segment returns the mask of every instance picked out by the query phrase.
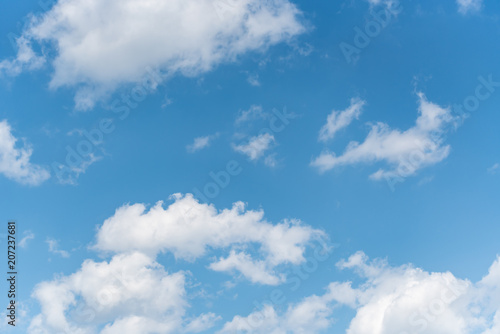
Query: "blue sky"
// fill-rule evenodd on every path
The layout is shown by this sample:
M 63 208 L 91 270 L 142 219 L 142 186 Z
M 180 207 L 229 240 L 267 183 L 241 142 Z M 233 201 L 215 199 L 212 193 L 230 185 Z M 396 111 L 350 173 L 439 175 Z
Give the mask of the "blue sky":
M 405 1 L 381 0 L 309 1 L 287 0 L 234 0 L 106 1 L 1 2 L 0 8 L 0 125 L 0 210 L 3 220 L 18 222 L 19 312 L 15 329 L 2 322 L 2 331 L 18 333 L 342 333 L 357 334 L 470 333 L 500 333 L 499 186 L 500 167 L 499 134 L 500 74 L 500 3 L 487 0 Z

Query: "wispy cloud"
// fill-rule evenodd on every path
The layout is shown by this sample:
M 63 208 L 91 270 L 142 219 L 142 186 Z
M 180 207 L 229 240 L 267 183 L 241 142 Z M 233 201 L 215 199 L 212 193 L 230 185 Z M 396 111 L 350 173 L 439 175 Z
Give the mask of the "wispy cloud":
M 248 74 L 247 81 L 251 86 L 253 86 L 257 87 L 261 85 L 261 84 L 259 80 L 259 75 L 254 73 L 250 73 L 252 74 Z
M 487 169 L 487 171 L 491 174 L 495 174 L 499 172 L 500 170 L 500 165 L 499 163 L 495 163 L 495 164 Z
M 60 184 L 77 185 L 78 183 L 78 179 L 80 175 L 85 173 L 90 166 L 104 157 L 100 156 L 96 156 L 92 151 L 85 159 L 78 156 L 74 160 L 70 166 L 65 165 L 60 163 L 59 164 L 55 163 L 53 165 L 54 169 L 57 170 L 56 175 Z
M 22 184 L 32 185 L 34 186 L 39 185 L 45 181 L 51 176 L 48 170 L 38 165 L 31 163 L 30 159 L 33 151 L 30 145 L 25 143 L 21 147 L 17 147 L 18 139 L 13 136 L 11 127 L 7 121 L 5 120 L 0 121 L 0 173 L 6 177 Z
M 25 248 L 30 240 L 34 239 L 35 237 L 35 235 L 30 231 L 25 231 L 24 234 L 25 236 L 20 240 L 19 245 L 21 248 Z
M 215 138 L 216 139 L 219 135 L 219 133 L 217 133 L 213 135 L 204 136 L 195 138 L 192 144 L 186 146 L 187 151 L 190 153 L 194 153 L 201 150 L 209 147 Z
M 369 177 L 376 180 L 389 177 L 413 175 L 419 169 L 439 162 L 447 157 L 451 149 L 449 145 L 444 145 L 444 136 L 448 128 L 455 123 L 456 119 L 452 116 L 450 108 L 443 108 L 428 101 L 422 93 L 419 93 L 419 115 L 414 126 L 405 131 L 390 128 L 387 124 L 381 122 L 371 125 L 371 130 L 362 143 L 354 142 L 349 143 L 344 153 L 339 156 L 329 152 L 324 152 L 310 164 L 324 172 L 343 165 L 350 165 L 358 163 L 364 163 L 385 162 L 390 166 L 390 170 L 380 169 Z
M 272 168 L 276 167 L 278 165 L 278 161 L 276 157 L 278 155 L 275 153 L 271 154 L 269 154 L 264 160 L 265 165 Z
M 319 141 L 325 142 L 333 138 L 338 131 L 348 126 L 354 119 L 358 119 L 366 102 L 358 98 L 352 98 L 350 104 L 350 106 L 346 109 L 342 111 L 333 111 L 327 118 L 327 122 L 321 129 L 319 135 Z
M 19 75 L 22 71 L 27 70 L 33 70 L 42 67 L 45 62 L 45 58 L 42 56 L 37 56 L 33 50 L 29 39 L 25 37 L 21 37 L 16 40 L 18 50 L 17 57 L 12 60 L 4 60 L 0 62 L 0 75 L 2 72 L 9 75 L 14 76 Z
M 253 105 L 248 109 L 239 111 L 235 121 L 235 125 L 240 126 L 244 124 L 245 123 L 252 122 L 258 120 L 265 120 L 270 118 L 271 114 L 267 112 L 264 111 L 262 106 L 258 105 Z
M 266 151 L 270 149 L 275 142 L 274 136 L 268 133 L 265 133 L 260 135 L 251 137 L 247 144 L 233 145 L 233 149 L 237 152 L 247 155 L 249 159 L 253 161 L 258 159 L 263 156 Z
M 59 255 L 64 258 L 69 258 L 70 256 L 69 252 L 59 249 L 59 244 L 57 240 L 51 238 L 47 238 L 46 240 L 46 244 L 47 242 L 49 248 L 49 252 L 55 254 Z
M 458 7 L 458 11 L 462 14 L 466 15 L 464 14 L 472 13 L 480 11 L 483 5 L 483 0 L 456 0 Z

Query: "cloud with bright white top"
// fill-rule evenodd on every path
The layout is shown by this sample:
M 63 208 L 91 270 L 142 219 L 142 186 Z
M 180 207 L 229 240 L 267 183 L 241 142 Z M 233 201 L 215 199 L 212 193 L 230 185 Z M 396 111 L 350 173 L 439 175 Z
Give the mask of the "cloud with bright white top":
M 162 201 L 148 210 L 144 204 L 126 205 L 120 208 L 99 227 L 93 249 L 112 256 L 109 261 L 85 260 L 77 272 L 38 284 L 32 295 L 41 305 L 41 312 L 32 319 L 28 332 L 32 334 L 61 332 L 70 333 L 96 333 L 99 326 L 103 327 L 99 334 L 132 333 L 163 333 L 196 332 L 213 327 L 218 317 L 214 314 L 206 313 L 193 317 L 186 316 L 188 306 L 186 280 L 188 273 L 182 271 L 168 272 L 155 260 L 159 253 L 171 252 L 178 260 L 194 261 L 208 256 L 213 250 L 228 251 L 228 256 L 212 262 L 207 268 L 218 272 L 239 273 L 254 284 L 275 285 L 283 283 L 283 274 L 277 273 L 276 266 L 297 265 L 305 261 L 304 253 L 314 238 L 325 238 L 324 233 L 296 220 L 273 224 L 266 221 L 262 211 L 245 210 L 244 204 L 240 202 L 234 204 L 232 208 L 219 211 L 213 206 L 199 203 L 192 196 L 175 194 L 172 198 L 174 202 L 164 209 Z
M 338 268 L 344 270 L 354 270 L 363 281 L 355 288 L 352 282 L 334 282 L 328 285 L 323 294 L 310 296 L 295 304 L 289 304 L 285 311 L 280 312 L 271 304 L 266 305 L 247 316 L 236 316 L 224 325 L 219 334 L 239 333 L 274 334 L 288 333 L 293 334 L 316 334 L 323 333 L 334 325 L 336 318 L 335 311 L 344 308 L 352 309 L 356 312 L 347 329 L 346 334 L 414 334 L 418 333 L 447 334 L 491 334 L 500 332 L 500 257 L 490 267 L 488 274 L 475 284 L 456 277 L 451 272 L 428 272 L 410 265 L 391 267 L 383 260 L 370 261 L 364 253 L 358 252 L 346 260 L 338 263 Z
M 0 121 L 0 174 L 3 174 L 7 178 L 22 184 L 34 186 L 39 185 L 51 177 L 47 169 L 35 164 L 30 161 L 33 152 L 32 147 L 28 144 L 18 145 L 19 140 L 12 134 L 12 129 L 9 123 L 6 120 Z
M 200 203 L 190 195 L 174 195 L 175 202 L 164 210 L 162 201 L 147 211 L 143 204 L 128 205 L 118 209 L 112 218 L 107 219 L 98 230 L 94 249 L 105 252 L 118 253 L 134 250 L 153 256 L 161 252 L 172 252 L 176 258 L 193 261 L 206 255 L 209 249 L 231 249 L 229 257 L 213 263 L 210 268 L 217 271 L 238 272 L 255 283 L 277 285 L 283 280 L 274 272 L 277 265 L 288 264 L 297 265 L 305 261 L 304 254 L 306 247 L 314 238 L 323 236 L 323 232 L 312 228 L 296 220 L 287 220 L 275 225 L 268 223 L 264 218 L 262 211 L 246 211 L 243 203 L 239 202 L 235 203 L 232 208 L 218 212 L 213 206 Z M 252 244 L 260 244 L 257 258 L 240 251 L 240 247 Z
M 356 285 L 351 281 L 333 281 L 319 294 L 309 296 L 298 302 L 290 304 L 284 309 L 268 303 L 246 316 L 237 315 L 221 324 L 218 331 L 214 329 L 221 318 L 212 312 L 190 315 L 188 294 L 193 287 L 186 281 L 190 273 L 182 271 L 169 272 L 155 259 L 160 252 L 171 252 L 179 259 L 194 261 L 208 256 L 212 250 L 227 251 L 228 255 L 211 261 L 208 270 L 238 272 L 253 283 L 274 284 L 281 278 L 273 270 L 277 265 L 303 263 L 305 248 L 315 236 L 324 237 L 323 233 L 297 221 L 272 224 L 264 220 L 262 211 L 246 211 L 242 203 L 236 203 L 232 208 L 219 211 L 215 207 L 197 202 L 191 195 L 173 195 L 174 202 L 165 208 L 160 203 L 148 210 L 141 204 L 122 206 L 98 228 L 94 249 L 113 255 L 109 261 L 86 260 L 75 273 L 39 283 L 32 294 L 41 305 L 41 312 L 32 318 L 28 334 L 54 333 L 99 334 L 138 333 L 187 333 L 211 330 L 220 334 L 239 333 L 268 334 L 318 334 L 331 329 L 335 324 L 338 309 L 353 309 L 354 313 L 345 334 L 409 334 L 418 333 L 461 334 L 496 334 L 500 329 L 500 258 L 496 259 L 485 276 L 475 283 L 457 277 L 449 272 L 428 272 L 409 264 L 396 267 L 391 266 L 384 260 L 371 260 L 361 251 L 337 263 L 337 269 L 356 273 Z M 249 253 L 250 244 L 259 246 Z
M 364 141 L 361 143 L 353 141 L 349 143 L 343 154 L 339 155 L 326 151 L 312 161 L 311 165 L 317 168 L 321 173 L 342 166 L 366 163 L 384 162 L 388 165 L 388 169 L 381 168 L 369 177 L 376 180 L 414 175 L 420 169 L 435 164 L 443 160 L 450 154 L 451 146 L 444 144 L 446 132 L 456 124 L 457 118 L 453 116 L 450 108 L 445 108 L 428 101 L 423 94 L 419 92 L 419 114 L 414 126 L 404 131 L 390 128 L 387 124 L 380 122 L 371 125 L 371 129 Z
M 175 73 L 191 77 L 209 71 L 221 63 L 232 62 L 248 52 L 261 52 L 273 45 L 287 41 L 306 31 L 301 18 L 301 11 L 288 0 L 173 0 L 169 1 L 115 0 L 106 1 L 90 0 L 59 0 L 49 11 L 33 17 L 17 42 L 19 50 L 16 58 L 3 60 L 0 64 L 0 72 L 16 75 L 25 70 L 33 70 L 48 62 L 53 71 L 50 87 L 54 89 L 61 87 L 74 87 L 78 90 L 75 96 L 76 109 L 92 109 L 95 103 L 123 85 L 140 83 L 153 72 L 162 78 L 154 86 Z M 33 48 L 34 44 L 53 51 L 37 55 Z M 55 54 L 54 58 L 49 58 L 48 54 Z

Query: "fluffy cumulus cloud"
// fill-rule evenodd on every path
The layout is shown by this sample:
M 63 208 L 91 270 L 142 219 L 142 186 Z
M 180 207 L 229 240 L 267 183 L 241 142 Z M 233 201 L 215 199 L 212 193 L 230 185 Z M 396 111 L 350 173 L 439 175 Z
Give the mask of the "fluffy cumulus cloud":
M 339 263 L 338 268 L 346 270 L 354 270 L 362 280 L 356 288 L 351 282 L 334 282 L 329 285 L 323 295 L 308 297 L 296 304 L 290 305 L 285 312 L 278 313 L 272 305 L 268 305 L 246 317 L 238 316 L 227 322 L 219 333 L 270 333 L 274 334 L 289 333 L 321 333 L 335 324 L 335 310 L 345 307 L 353 309 L 355 313 L 346 331 L 347 334 L 414 334 L 418 333 L 455 334 L 468 334 L 472 333 L 485 334 L 498 333 L 500 326 L 500 258 L 495 261 L 486 276 L 475 284 L 467 280 L 460 279 L 448 272 L 430 273 L 410 265 L 392 267 L 382 260 L 369 261 L 364 253 L 360 252 Z
M 332 282 L 320 294 L 309 296 L 298 302 L 280 308 L 268 303 L 246 316 L 235 316 L 214 328 L 221 318 L 212 313 L 190 314 L 189 292 L 193 287 L 186 279 L 192 274 L 183 271 L 169 272 L 155 259 L 160 252 L 171 252 L 179 259 L 194 260 L 208 256 L 214 249 L 228 254 L 213 259 L 208 270 L 237 272 L 254 283 L 277 284 L 283 281 L 282 276 L 273 272 L 273 267 L 283 263 L 299 264 L 304 262 L 304 250 L 315 234 L 322 236 L 320 232 L 297 222 L 270 223 L 264 220 L 263 212 L 246 210 L 242 203 L 236 203 L 232 208 L 219 211 L 212 206 L 201 204 L 189 196 L 174 195 L 174 203 L 165 208 L 160 203 L 148 210 L 141 204 L 123 206 L 98 229 L 94 248 L 104 252 L 112 252 L 112 257 L 105 261 L 86 260 L 75 273 L 39 283 L 34 289 L 33 296 L 41 305 L 41 312 L 33 317 L 27 332 L 31 334 L 68 333 L 74 334 L 157 333 L 194 333 L 208 330 L 219 333 L 314 334 L 332 330 L 340 314 L 354 314 L 347 325 L 346 334 L 414 334 L 418 333 L 453 334 L 497 334 L 500 329 L 500 258 L 496 259 L 485 276 L 475 283 L 457 277 L 449 272 L 429 272 L 411 265 L 391 266 L 384 260 L 371 260 L 361 251 L 337 264 L 338 269 L 356 274 L 352 281 Z
M 246 333 L 263 334 L 286 334 L 290 333 L 297 334 L 311 334 L 318 333 L 330 327 L 332 321 L 329 318 L 332 312 L 329 306 L 329 295 L 323 296 L 312 296 L 305 299 L 301 302 L 297 304 L 289 306 L 287 310 L 284 314 L 280 314 L 270 305 L 266 305 L 260 310 L 254 312 L 246 317 L 237 316 L 225 324 L 218 334 Z
M 94 248 L 100 251 L 113 253 L 109 261 L 96 262 L 87 259 L 76 273 L 37 284 L 32 296 L 41 304 L 41 312 L 32 319 L 28 332 L 32 334 L 59 333 L 84 334 L 97 333 L 104 334 L 127 333 L 179 333 L 200 332 L 212 327 L 220 317 L 208 312 L 197 316 L 188 316 L 187 271 L 169 272 L 155 259 L 160 252 L 172 252 L 178 259 L 195 260 L 205 256 L 213 249 L 228 250 L 228 256 L 215 261 L 208 267 L 216 271 L 237 271 L 254 283 L 277 284 L 281 282 L 281 276 L 275 276 L 272 269 L 279 264 L 299 264 L 305 261 L 304 254 L 307 246 L 315 236 L 323 237 L 323 233 L 296 221 L 287 221 L 277 224 L 271 224 L 264 219 L 262 211 L 245 210 L 243 203 L 236 203 L 232 208 L 219 211 L 212 206 L 198 203 L 191 195 L 175 195 L 173 203 L 165 209 L 160 202 L 149 210 L 142 204 L 128 205 L 122 207 L 98 229 Z M 251 248 L 255 244 L 260 245 L 259 249 Z
M 483 4 L 483 0 L 456 0 L 458 6 L 458 10 L 461 14 L 465 14 L 473 12 L 477 12 L 482 8 Z
M 0 68 L 17 75 L 24 68 L 38 68 L 44 59 L 36 55 L 30 45 L 35 43 L 55 50 L 55 58 L 48 60 L 54 70 L 50 86 L 56 88 L 63 86 L 73 86 L 79 89 L 75 98 L 77 106 L 83 109 L 92 107 L 96 100 L 123 84 L 139 82 L 152 71 L 160 72 L 164 78 L 175 73 L 193 76 L 210 70 L 220 63 L 233 61 L 239 56 L 251 51 L 261 51 L 272 45 L 285 41 L 306 31 L 300 20 L 301 11 L 287 0 L 175 0 L 171 1 L 113 0 L 107 1 L 89 0 L 59 0 L 48 12 L 34 18 L 18 41 L 19 51 L 17 58 L 0 63 Z
M 366 102 L 358 98 L 353 98 L 348 108 L 342 111 L 333 111 L 327 118 L 327 122 L 321 129 L 319 135 L 319 140 L 325 142 L 333 138 L 338 131 L 348 126 L 353 120 L 358 119 Z
M 450 151 L 450 146 L 443 143 L 446 131 L 458 120 L 452 114 L 450 108 L 444 108 L 428 101 L 423 94 L 419 94 L 419 114 L 415 125 L 405 131 L 390 128 L 387 124 L 379 122 L 371 125 L 371 129 L 363 143 L 353 142 L 349 143 L 344 153 L 338 156 L 330 152 L 324 152 L 310 163 L 322 172 L 345 165 L 350 165 L 360 163 L 367 163 L 384 162 L 389 165 L 390 169 L 380 169 L 370 176 L 374 179 L 405 177 L 415 174 L 418 169 L 440 162 L 448 156 Z
M 30 160 L 32 153 L 32 148 L 25 143 L 20 148 L 18 144 L 18 139 L 13 136 L 11 127 L 7 121 L 5 120 L 0 121 L 0 173 L 6 177 L 22 184 L 31 185 L 39 185 L 45 181 L 50 177 L 50 173 L 44 168 L 30 162 Z
M 41 283 L 36 286 L 33 295 L 41 305 L 43 311 L 32 320 L 28 333 L 96 333 L 98 328 L 104 324 L 104 328 L 99 332 L 103 334 L 126 333 L 172 333 L 182 327 L 182 320 L 187 304 L 185 297 L 185 273 L 179 272 L 170 274 L 150 257 L 137 252 L 121 254 L 115 256 L 108 262 L 85 261 L 76 273 L 48 282 Z
M 321 236 L 322 232 L 305 225 L 298 221 L 286 221 L 274 225 L 266 221 L 262 211 L 245 210 L 244 204 L 240 202 L 234 204 L 232 208 L 219 211 L 213 206 L 199 203 L 190 195 L 174 195 L 175 201 L 165 209 L 161 201 L 148 210 L 144 204 L 127 205 L 118 209 L 112 218 L 107 219 L 97 232 L 97 239 L 94 249 L 106 252 L 119 253 L 133 250 L 152 255 L 162 252 L 172 252 L 176 258 L 193 261 L 206 255 L 210 249 L 231 249 L 229 256 L 209 265 L 215 271 L 237 271 L 255 283 L 270 284 L 278 284 L 281 280 L 274 272 L 275 267 L 282 264 L 300 264 L 305 260 L 303 255 L 307 245 L 315 237 Z M 243 253 L 241 249 L 254 244 L 259 245 L 259 258 L 254 258 L 247 253 Z

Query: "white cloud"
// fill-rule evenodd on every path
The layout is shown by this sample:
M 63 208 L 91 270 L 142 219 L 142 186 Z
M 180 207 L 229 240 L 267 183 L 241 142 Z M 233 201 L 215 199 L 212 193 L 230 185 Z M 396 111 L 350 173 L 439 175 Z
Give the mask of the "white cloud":
M 370 5 L 371 6 L 377 6 L 382 5 L 388 8 L 389 9 L 394 9 L 394 8 L 399 6 L 400 2 L 399 0 L 366 0 Z M 394 14 L 397 14 L 395 11 Z
M 257 87 L 261 85 L 260 81 L 259 80 L 259 75 L 254 73 L 255 74 L 248 74 L 247 81 L 251 86 Z
M 456 0 L 458 7 L 458 11 L 462 14 L 466 14 L 470 12 L 479 12 L 483 5 L 483 0 Z
M 235 120 L 235 132 L 232 139 L 240 141 L 237 145 L 234 141 L 231 145 L 234 151 L 246 155 L 250 161 L 256 161 L 262 158 L 265 165 L 272 168 L 276 167 L 281 163 L 281 159 L 278 159 L 277 154 L 271 151 L 278 145 L 274 134 L 282 132 L 291 120 L 299 116 L 294 113 L 288 113 L 285 107 L 282 112 L 275 109 L 270 112 L 264 111 L 261 105 L 253 105 L 247 110 L 240 110 Z M 251 136 L 257 132 L 259 134 Z
M 237 253 L 233 250 L 227 258 L 222 258 L 218 261 L 210 264 L 209 268 L 215 271 L 230 272 L 235 270 L 239 272 L 253 283 L 257 283 L 269 285 L 277 285 L 284 282 L 284 277 L 279 277 L 271 273 L 270 274 L 269 264 L 265 261 L 256 261 L 252 259 L 250 255 L 243 253 Z
M 233 145 L 233 149 L 237 152 L 247 155 L 250 160 L 257 160 L 264 155 L 265 152 L 270 149 L 275 142 L 274 136 L 268 133 L 264 133 L 250 138 L 247 144 Z
M 315 296 L 311 296 L 299 303 L 294 305 L 290 305 L 287 310 L 283 315 L 279 315 L 275 309 L 270 305 L 266 305 L 260 310 L 254 312 L 246 317 L 236 316 L 231 321 L 226 323 L 222 329 L 217 333 L 221 334 L 242 333 L 265 334 L 310 334 L 317 333 L 328 328 L 332 321 L 328 318 L 332 311 L 328 305 L 328 298 Z
M 342 268 L 349 268 L 357 270 L 367 283 L 352 291 L 358 295 L 357 299 L 356 314 L 349 327 L 347 334 L 382 334 L 407 332 L 412 333 L 420 332 L 450 334 L 481 333 L 494 325 L 489 319 L 500 310 L 500 286 L 499 281 L 500 263 L 498 258 L 491 267 L 489 274 L 476 284 L 457 278 L 449 272 L 441 273 L 429 273 L 410 265 L 394 268 L 390 267 L 383 261 L 369 262 L 365 255 L 361 253 L 354 255 L 357 259 L 338 264 Z
M 218 137 L 218 132 L 217 134 L 206 136 L 198 137 L 194 139 L 193 143 L 187 146 L 186 148 L 188 152 L 193 153 L 194 153 L 205 148 L 209 147 L 214 139 Z
M 271 117 L 270 113 L 264 112 L 262 106 L 258 105 L 253 105 L 247 110 L 243 110 L 239 111 L 238 115 L 235 121 L 235 125 L 241 125 L 245 123 L 250 122 L 261 119 L 261 120 L 265 120 Z
M 206 313 L 208 314 L 203 314 L 198 317 L 190 322 L 186 327 L 185 332 L 190 333 L 198 333 L 206 330 L 215 326 L 215 322 L 221 319 L 221 317 L 216 315 L 212 313 Z
M 41 313 L 32 320 L 28 333 L 96 333 L 96 325 L 106 325 L 99 333 L 104 334 L 127 333 L 175 333 L 182 325 L 182 320 L 187 304 L 185 297 L 185 274 L 181 272 L 170 274 L 166 272 L 163 267 L 144 254 L 131 252 L 133 253 L 115 255 L 109 262 L 95 262 L 87 259 L 76 273 L 38 284 L 35 288 L 33 295 L 41 305 Z
M 350 104 L 350 106 L 346 109 L 342 111 L 333 111 L 327 118 L 327 122 L 321 129 L 319 135 L 319 140 L 325 142 L 333 138 L 338 131 L 348 126 L 354 119 L 358 119 L 366 102 L 358 98 L 352 98 Z
M 84 158 L 77 156 L 73 162 L 69 166 L 61 163 L 53 162 L 53 167 L 57 172 L 55 173 L 58 180 L 61 184 L 77 185 L 79 183 L 77 181 L 80 175 L 85 173 L 90 166 L 96 162 L 102 160 L 103 156 L 96 155 L 93 151 Z
M 371 175 L 371 179 L 378 179 L 398 176 L 405 177 L 412 175 L 419 169 L 439 162 L 446 158 L 450 151 L 450 146 L 443 144 L 445 134 L 449 127 L 455 123 L 456 119 L 452 116 L 450 108 L 443 108 L 430 102 L 420 92 L 419 97 L 419 115 L 414 126 L 403 132 L 396 129 L 392 129 L 385 123 L 375 123 L 363 143 L 353 142 L 349 143 L 344 153 L 339 156 L 329 152 L 324 152 L 310 164 L 323 172 L 344 165 L 350 165 L 358 163 L 386 162 L 392 168 L 388 170 L 381 169 Z
M 353 269 L 362 279 L 358 287 L 353 287 L 351 282 L 334 282 L 329 285 L 325 294 L 318 296 L 311 296 L 296 304 L 291 304 L 283 314 L 279 314 L 272 305 L 268 305 L 261 310 L 257 310 L 247 317 L 235 316 L 232 321 L 226 323 L 220 333 L 232 333 L 239 330 L 243 333 L 278 333 L 309 334 L 322 333 L 335 322 L 335 310 L 339 310 L 342 306 L 354 309 L 355 313 L 345 334 L 414 334 L 419 333 L 454 334 L 468 334 L 472 333 L 485 334 L 497 333 L 500 327 L 500 257 L 490 267 L 489 273 L 481 280 L 474 284 L 467 280 L 456 278 L 451 272 L 442 272 L 430 273 L 410 265 L 391 267 L 383 260 L 371 261 L 361 252 L 354 255 L 346 261 L 341 261 L 337 266 L 342 269 Z
M 57 254 L 64 258 L 69 258 L 70 256 L 69 252 L 62 250 L 59 249 L 59 245 L 57 240 L 51 238 L 47 238 L 46 241 L 47 245 L 48 243 L 49 251 L 50 253 Z
M 54 69 L 50 87 L 55 88 L 66 86 L 77 87 L 76 104 L 81 109 L 90 109 L 97 100 L 124 84 L 140 82 L 152 70 L 162 74 L 163 79 L 176 73 L 188 76 L 194 76 L 212 69 L 221 63 L 233 61 L 243 54 L 253 51 L 262 51 L 270 46 L 285 41 L 306 31 L 300 20 L 301 13 L 295 5 L 286 0 L 174 0 L 170 1 L 112 0 L 104 2 L 96 0 L 59 0 L 49 11 L 33 19 L 18 42 L 21 46 L 16 59 L 5 63 L 4 67 L 13 67 L 12 74 L 18 73 L 22 66 L 33 66 L 42 60 L 33 53 L 29 45 L 36 42 L 45 47 L 53 47 L 56 57 L 49 60 Z
M 262 211 L 245 211 L 244 203 L 236 202 L 232 208 L 218 211 L 212 206 L 199 203 L 190 195 L 183 196 L 174 194 L 175 201 L 164 210 L 163 203 L 159 202 L 147 212 L 143 204 L 126 205 L 118 209 L 112 217 L 106 220 L 97 233 L 97 241 L 94 248 L 101 251 L 117 253 L 134 250 L 153 255 L 162 252 L 171 252 L 178 258 L 192 261 L 206 255 L 208 249 L 223 249 L 247 246 L 251 244 L 260 245 L 258 252 L 260 259 L 254 261 L 264 261 L 265 266 L 261 266 L 258 262 L 249 262 L 249 257 L 233 254 L 233 256 L 214 265 L 213 269 L 220 271 L 238 270 L 248 277 L 246 269 L 249 264 L 266 271 L 271 275 L 274 267 L 281 264 L 300 264 L 305 260 L 303 254 L 307 245 L 314 237 L 322 235 L 322 232 L 305 225 L 298 221 L 287 221 L 274 225 L 266 222 Z M 275 283 L 265 279 L 257 280 L 254 277 L 253 281 L 266 284 Z
M 32 70 L 39 69 L 45 63 L 45 59 L 41 56 L 37 56 L 33 50 L 30 41 L 25 37 L 21 37 L 16 40 L 17 48 L 17 57 L 12 60 L 4 60 L 0 62 L 0 73 L 4 72 L 8 75 L 15 76 L 20 74 L 24 70 Z
M 27 245 L 29 240 L 31 240 L 35 238 L 35 235 L 30 231 L 25 231 L 24 234 L 25 236 L 20 240 L 19 245 L 21 248 L 25 248 Z
M 155 259 L 159 252 L 172 252 L 177 258 L 192 260 L 205 256 L 209 250 L 216 249 L 229 252 L 229 256 L 211 264 L 212 269 L 219 271 L 239 271 L 253 282 L 265 284 L 275 284 L 270 275 L 274 275 L 274 266 L 287 263 L 298 264 L 303 263 L 305 249 L 315 236 L 323 237 L 324 233 L 304 225 L 298 221 L 286 221 L 274 225 L 264 220 L 262 211 L 245 211 L 243 203 L 238 202 L 230 209 L 219 211 L 212 206 L 198 203 L 191 195 L 174 195 L 174 202 L 164 210 L 160 202 L 147 212 L 145 206 L 141 204 L 123 206 L 97 230 L 95 249 L 114 253 L 110 261 L 96 262 L 89 259 L 84 261 L 80 269 L 71 275 L 59 276 L 53 280 L 40 283 L 34 288 L 33 297 L 41 304 L 41 313 L 32 318 L 28 334 L 69 333 L 73 334 L 164 333 L 194 333 L 204 331 L 214 326 L 219 317 L 212 313 L 205 313 L 193 318 L 187 314 L 188 302 L 186 277 L 192 274 L 185 272 L 168 273 Z M 256 244 L 261 246 L 255 251 L 261 259 L 236 250 L 253 248 Z M 57 244 L 52 241 L 52 250 L 57 252 Z
M 276 167 L 278 164 L 278 162 L 276 158 L 276 153 L 275 153 L 268 155 L 264 160 L 265 165 L 272 168 Z
M 45 169 L 37 165 L 31 163 L 30 160 L 32 153 L 32 149 L 26 142 L 22 147 L 16 148 L 17 139 L 12 135 L 11 128 L 7 121 L 5 120 L 0 121 L 0 173 L 6 177 L 22 184 L 33 185 L 39 185 L 45 181 L 50 177 L 50 173 Z

